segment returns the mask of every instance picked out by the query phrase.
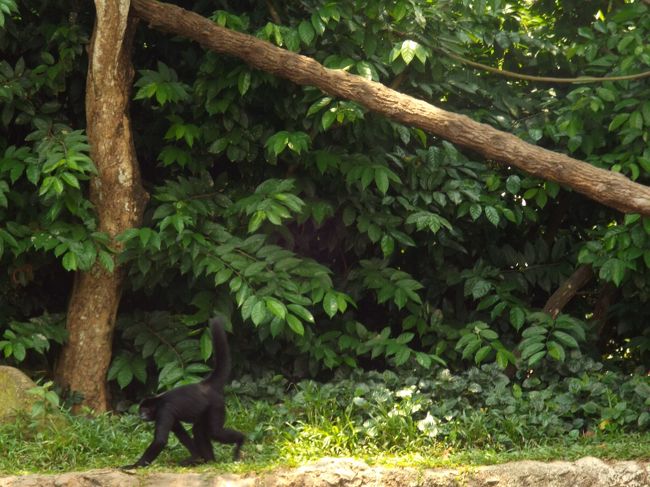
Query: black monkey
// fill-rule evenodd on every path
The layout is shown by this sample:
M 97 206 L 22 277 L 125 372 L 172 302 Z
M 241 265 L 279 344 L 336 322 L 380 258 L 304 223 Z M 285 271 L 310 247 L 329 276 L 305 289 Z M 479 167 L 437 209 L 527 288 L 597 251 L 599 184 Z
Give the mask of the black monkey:
M 174 432 L 182 444 L 189 450 L 191 457 L 183 463 L 190 464 L 215 460 L 211 440 L 235 445 L 234 460 L 238 459 L 245 436 L 241 432 L 224 428 L 225 416 L 225 403 L 223 389 L 230 372 L 231 365 L 229 349 L 223 325 L 217 318 L 210 322 L 212 332 L 214 360 L 214 370 L 199 383 L 179 387 L 142 401 L 139 410 L 141 419 L 148 421 L 155 421 L 155 432 L 153 441 L 136 463 L 122 468 L 134 468 L 149 465 L 160 453 L 167 443 L 170 431 Z M 180 422 L 192 423 L 193 440 Z

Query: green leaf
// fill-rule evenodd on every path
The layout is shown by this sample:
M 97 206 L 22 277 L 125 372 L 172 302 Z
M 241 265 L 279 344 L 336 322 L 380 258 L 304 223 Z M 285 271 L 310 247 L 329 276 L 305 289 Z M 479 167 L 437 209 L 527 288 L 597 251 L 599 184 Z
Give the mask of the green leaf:
M 131 383 L 133 379 L 133 373 L 130 367 L 126 363 L 120 370 L 117 375 L 117 381 L 121 389 L 123 389 Z
M 80 189 L 80 185 L 78 180 L 76 176 L 71 173 L 65 172 L 60 174 L 61 179 L 69 186 L 74 187 L 72 188 Z
M 374 174 L 375 184 L 382 194 L 386 194 L 388 190 L 389 186 L 389 180 L 387 172 L 381 169 L 377 169 Z
M 628 121 L 628 125 L 633 129 L 642 130 L 643 128 L 643 119 L 642 114 L 638 111 L 634 111 L 630 116 Z
M 112 255 L 104 250 L 100 250 L 98 254 L 99 261 L 105 269 L 111 273 L 113 272 L 115 265 Z
M 270 325 L 270 329 L 272 337 L 276 337 L 283 331 L 285 323 L 285 321 L 278 319 L 280 318 L 274 317 Z
M 639 428 L 643 428 L 648 424 L 650 423 L 650 412 L 644 411 L 639 416 L 637 422 L 637 426 L 638 424 Z
M 616 93 L 612 90 L 608 89 L 609 88 L 598 87 L 597 89 L 596 87 L 596 92 L 601 99 L 605 101 L 612 102 L 616 101 L 617 97 Z
M 525 313 L 523 309 L 519 307 L 511 308 L 509 315 L 510 322 L 518 332 L 525 323 Z
M 468 343 L 475 341 L 480 341 L 480 339 L 473 333 L 466 333 L 459 339 L 454 349 L 458 351 L 464 348 Z
M 311 23 L 315 31 L 318 35 L 322 35 L 325 31 L 326 27 L 323 21 L 320 16 L 316 13 L 311 14 Z
M 289 149 L 298 154 L 302 153 L 304 151 L 308 150 L 311 140 L 308 134 L 299 131 L 297 132 L 293 132 L 289 134 L 287 146 L 289 147 Z
M 307 116 L 310 116 L 320 111 L 324 108 L 328 106 L 332 101 L 332 97 L 323 97 L 315 102 L 311 105 L 307 112 Z M 325 155 L 321 153 L 317 154 L 317 158 L 328 157 L 330 158 L 333 157 L 331 154 Z
M 304 336 L 304 328 L 302 323 L 299 318 L 287 312 L 286 318 L 286 322 L 293 331 L 300 336 Z
M 485 296 L 492 288 L 492 284 L 484 279 L 476 279 L 473 283 L 471 290 L 472 297 L 475 299 L 479 299 Z
M 417 47 L 422 47 L 416 42 L 411 40 L 407 40 L 402 42 L 400 49 L 400 54 L 406 65 L 410 64 L 416 54 Z
M 75 254 L 69 251 L 64 254 L 62 261 L 62 264 L 65 270 L 68 271 L 72 271 L 77 270 L 78 267 L 77 262 L 77 258 Z
M 481 363 L 482 363 L 492 350 L 492 346 L 487 345 L 482 347 L 476 352 L 474 359 L 477 365 Z
M 378 225 L 371 224 L 368 228 L 368 236 L 371 242 L 375 243 L 379 241 L 381 237 L 382 233 L 381 234 L 381 229 Z
M 366 167 L 362 169 L 361 182 L 361 186 L 364 190 L 369 186 L 371 182 L 374 178 L 374 170 L 370 167 Z
M 400 344 L 404 345 L 412 341 L 415 336 L 415 334 L 411 332 L 406 332 L 408 333 L 403 333 L 399 336 L 396 338 L 396 342 Z
M 498 350 L 496 356 L 496 361 L 499 366 L 501 369 L 505 369 L 508 365 L 509 362 L 507 353 L 503 350 Z
M 289 140 L 289 133 L 286 131 L 280 131 L 273 135 L 268 138 L 265 144 L 265 147 L 271 155 L 277 156 L 284 151 L 288 144 Z
M 322 116 L 321 121 L 322 126 L 325 131 L 331 126 L 336 119 L 336 111 L 331 109 L 325 112 L 324 112 Z
M 400 366 L 407 362 L 411 354 L 411 350 L 407 347 L 400 347 L 396 354 L 395 355 L 395 364 L 396 366 Z
M 624 277 L 626 268 L 625 264 L 622 260 L 615 258 L 611 258 L 604 263 L 599 272 L 599 277 L 602 279 L 613 282 L 616 286 L 620 286 Z
M 539 352 L 530 357 L 528 361 L 528 366 L 533 366 L 543 358 L 546 356 L 546 352 L 547 351 L 543 350 Z
M 244 96 L 248 91 L 250 87 L 251 83 L 251 75 L 249 71 L 245 71 L 239 74 L 238 81 L 238 89 L 241 96 Z
M 475 203 L 470 206 L 469 212 L 471 217 L 473 221 L 476 221 L 481 215 L 483 210 L 481 206 L 479 204 Z
M 243 319 L 246 320 L 251 317 L 253 307 L 257 304 L 258 300 L 255 295 L 251 295 L 247 298 L 246 298 L 241 307 L 241 314 Z
M 301 305 L 297 304 L 290 304 L 286 307 L 294 313 L 299 317 L 304 320 L 310 323 L 314 323 L 315 321 L 313 316 L 310 311 Z
M 262 223 L 266 220 L 267 216 L 266 212 L 262 210 L 259 210 L 254 213 L 249 222 L 248 229 L 248 233 L 253 233 L 260 227 Z
M 384 235 L 381 239 L 380 244 L 384 258 L 388 257 L 393 254 L 395 246 L 395 242 L 392 237 L 388 235 Z
M 338 309 L 342 314 L 346 311 L 348 304 L 348 300 L 346 295 L 342 293 L 337 293 L 336 296 Z
M 323 300 L 323 308 L 327 315 L 331 318 L 337 313 L 338 309 L 338 303 L 336 295 L 332 292 L 328 292 L 325 296 Z
M 14 342 L 13 345 L 13 356 L 18 362 L 22 362 L 25 359 L 26 355 L 26 350 L 24 344 L 20 342 Z
M 462 356 L 463 359 L 468 359 L 475 354 L 475 353 L 481 346 L 481 340 L 473 334 L 474 339 L 467 344 L 463 351 Z
M 213 350 L 211 338 L 207 330 L 201 335 L 201 337 L 199 341 L 201 357 L 203 360 L 207 360 L 211 355 Z
M 312 25 L 308 22 L 303 20 L 298 27 L 298 31 L 300 38 L 305 45 L 310 46 L 315 37 L 316 34 Z
M 415 358 L 416 360 L 423 368 L 428 369 L 431 367 L 432 363 L 432 359 L 426 354 L 421 352 L 417 352 Z
M 495 340 L 499 337 L 498 333 L 490 329 L 484 329 L 479 332 L 479 333 L 481 337 L 487 340 Z
M 545 346 L 543 342 L 536 342 L 527 346 L 522 350 L 521 355 L 522 359 L 526 359 L 536 354 L 540 351 L 545 349 Z
M 393 294 L 393 300 L 397 306 L 401 310 L 406 304 L 408 299 L 406 293 L 403 289 L 397 289 L 393 290 L 392 288 L 384 288 L 385 292 L 386 291 Z
M 568 347 L 579 349 L 579 345 L 575 338 L 567 333 L 559 330 L 555 330 L 551 333 L 556 339 L 564 345 Z
M 223 268 L 216 273 L 214 278 L 215 286 L 218 286 L 228 281 L 233 274 L 233 273 L 232 269 L 228 268 Z
M 255 326 L 258 326 L 266 320 L 267 314 L 266 309 L 266 305 L 264 301 L 258 301 L 253 308 L 251 314 L 251 318 Z
M 251 264 L 244 270 L 243 275 L 245 277 L 254 277 L 261 273 L 266 268 L 266 264 L 263 260 L 258 262 L 255 262 Z
M 622 113 L 617 115 L 613 118 L 613 119 L 608 128 L 609 131 L 612 132 L 618 128 L 626 122 L 630 116 L 630 114 L 628 113 Z
M 500 219 L 499 214 L 497 209 L 491 206 L 485 206 L 484 210 L 486 217 L 490 223 L 491 223 L 495 226 L 499 226 Z
M 563 362 L 565 359 L 565 352 L 563 347 L 556 342 L 550 340 L 547 344 L 548 355 L 558 361 Z
M 267 308 L 272 314 L 281 319 L 285 319 L 287 313 L 287 309 L 283 303 L 276 299 L 271 297 L 265 297 L 264 300 Z
M 531 326 L 526 329 L 522 334 L 523 337 L 526 338 L 534 336 L 541 336 L 546 335 L 548 331 L 545 327 L 539 326 Z
M 521 180 L 519 176 L 515 175 L 510 175 L 506 181 L 506 189 L 512 194 L 516 194 L 520 191 L 521 187 Z

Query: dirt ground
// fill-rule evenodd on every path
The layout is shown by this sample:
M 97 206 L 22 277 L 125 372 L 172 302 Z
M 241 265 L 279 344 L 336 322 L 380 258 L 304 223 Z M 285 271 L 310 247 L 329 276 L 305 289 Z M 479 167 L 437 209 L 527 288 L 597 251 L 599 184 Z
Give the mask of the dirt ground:
M 574 462 L 549 462 L 522 461 L 499 465 L 461 469 L 426 469 L 373 467 L 361 461 L 342 458 L 326 458 L 298 468 L 277 470 L 258 474 L 251 473 L 242 475 L 211 473 L 149 473 L 145 471 L 127 472 L 109 469 L 51 475 L 0 476 L 0 487 L 156 487 L 160 486 L 207 487 L 364 487 L 511 487 L 519 486 L 534 487 L 650 487 L 650 462 L 621 461 L 607 462 L 587 457 Z

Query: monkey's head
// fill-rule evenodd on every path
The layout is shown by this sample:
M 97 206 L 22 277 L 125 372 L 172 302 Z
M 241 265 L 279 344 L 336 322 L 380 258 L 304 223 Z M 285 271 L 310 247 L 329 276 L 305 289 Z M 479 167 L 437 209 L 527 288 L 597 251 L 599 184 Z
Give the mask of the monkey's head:
M 139 409 L 139 415 L 142 420 L 147 421 L 154 421 L 156 414 L 157 397 L 152 397 L 143 400 L 140 404 Z

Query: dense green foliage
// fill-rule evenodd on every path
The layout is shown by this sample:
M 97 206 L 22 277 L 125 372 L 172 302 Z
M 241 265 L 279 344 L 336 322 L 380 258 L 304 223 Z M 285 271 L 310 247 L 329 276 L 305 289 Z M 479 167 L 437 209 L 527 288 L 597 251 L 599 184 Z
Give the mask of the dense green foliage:
M 212 349 L 203 324 L 215 311 L 225 314 L 233 326 L 238 368 L 256 374 L 269 367 L 290 377 L 309 377 L 336 368 L 438 367 L 461 371 L 475 364 L 493 364 L 521 382 L 537 380 L 548 387 L 548 398 L 571 393 L 581 378 L 564 363 L 577 356 L 629 372 L 649 359 L 650 347 L 649 309 L 650 219 L 621 215 L 557 185 L 531 178 L 495 161 L 486 161 L 420 131 L 384 119 L 349 101 L 332 99 L 314 88 L 295 86 L 184 41 L 140 26 L 134 56 L 137 73 L 131 117 L 141 169 L 150 198 L 144 225 L 120 236 L 125 248 L 119 260 L 129 271 L 110 379 L 133 396 L 138 383 L 165 388 L 203 375 Z M 277 2 L 280 25 L 271 21 L 266 2 L 239 2 L 226 11 L 226 1 L 205 1 L 180 3 L 231 29 L 242 30 L 335 67 L 381 82 L 452 111 L 461 112 L 550 149 L 566 152 L 644 183 L 650 181 L 650 90 L 647 80 L 570 85 L 523 82 L 475 71 L 444 56 L 446 51 L 506 69 L 544 76 L 617 75 L 650 70 L 650 8 L 640 1 L 542 2 L 492 0 L 420 2 L 378 0 Z M 111 246 L 98 231 L 86 183 L 95 172 L 84 131 L 85 48 L 93 18 L 77 1 L 0 0 L 0 264 L 0 349 L 8 362 L 41 369 L 49 365 L 49 346 L 65 340 L 62 318 L 75 269 L 87 270 L 96 262 L 112 270 Z M 540 311 L 551 294 L 581 264 L 591 264 L 596 276 L 555 319 Z M 623 424 L 647 428 L 649 421 L 638 416 L 649 396 L 629 400 L 624 390 L 614 392 L 637 413 L 636 423 L 625 411 Z M 554 426 L 558 435 L 593 426 L 586 410 L 582 424 L 568 425 L 561 415 Z M 517 437 L 517 425 L 489 424 Z
M 646 459 L 650 457 L 650 435 L 634 433 L 640 413 L 648 414 L 644 401 L 650 396 L 650 387 L 638 378 L 631 379 L 609 372 L 603 373 L 595 363 L 569 360 L 568 367 L 582 374 L 582 379 L 557 380 L 556 371 L 549 371 L 550 387 L 540 386 L 539 379 L 531 379 L 519 386 L 510 382 L 494 365 L 485 365 L 458 375 L 442 370 L 421 375 L 368 372 L 359 372 L 325 385 L 305 381 L 289 386 L 284 378 L 269 374 L 258 381 L 247 377 L 234 382 L 229 392 L 229 421 L 235 428 L 248 431 L 251 441 L 244 446 L 244 462 L 232 463 L 230 446 L 218 445 L 215 450 L 219 470 L 258 471 L 263 468 L 300 464 L 326 456 L 351 456 L 379 463 L 429 467 L 499 463 L 515 459 L 573 459 L 588 455 L 608 459 Z M 44 426 L 41 410 L 57 406 L 49 402 L 47 388 L 35 390 L 43 399 L 36 404 L 41 408 L 13 423 L 0 426 L 0 472 L 61 471 L 111 467 L 133 461 L 151 440 L 152 428 L 132 415 L 105 415 L 91 419 L 83 415 L 65 418 Z M 184 448 L 174 439 L 152 467 L 169 469 L 188 456 Z

